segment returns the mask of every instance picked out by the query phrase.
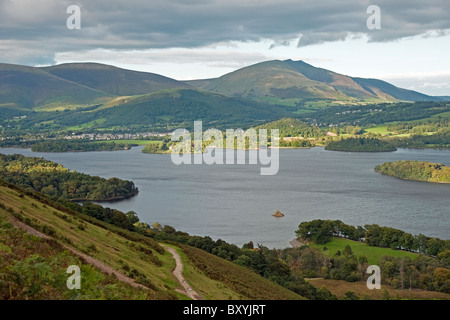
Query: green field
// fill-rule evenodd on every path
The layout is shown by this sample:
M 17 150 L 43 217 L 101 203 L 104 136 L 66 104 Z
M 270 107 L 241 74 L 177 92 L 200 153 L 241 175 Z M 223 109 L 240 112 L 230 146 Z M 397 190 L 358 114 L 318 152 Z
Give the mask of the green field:
M 450 111 L 447 112 L 436 114 L 430 117 L 432 119 L 446 119 L 450 118 Z
M 390 132 L 387 129 L 387 125 L 380 125 L 382 126 L 378 126 L 366 129 L 365 131 L 373 133 L 378 134 L 378 133 L 384 135 L 382 134 L 387 134 Z
M 394 250 L 389 248 L 385 248 L 377 247 L 370 246 L 365 243 L 342 238 L 334 237 L 332 240 L 324 245 L 319 245 L 315 243 L 310 243 L 310 246 L 323 250 L 324 246 L 328 249 L 325 251 L 331 258 L 338 250 L 342 252 L 346 245 L 349 245 L 356 256 L 366 256 L 368 260 L 369 264 L 377 264 L 381 256 L 385 255 L 389 256 L 402 257 L 408 256 L 413 259 L 419 255 L 414 253 L 398 250 Z

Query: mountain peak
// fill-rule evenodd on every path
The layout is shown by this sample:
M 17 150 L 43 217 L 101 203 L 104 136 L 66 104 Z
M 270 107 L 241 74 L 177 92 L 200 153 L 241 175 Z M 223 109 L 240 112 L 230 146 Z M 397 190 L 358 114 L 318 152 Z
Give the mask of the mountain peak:
M 231 96 L 250 98 L 259 100 L 263 99 L 282 104 L 288 99 L 289 103 L 297 103 L 306 99 L 324 99 L 345 101 L 364 100 L 395 101 L 399 100 L 408 101 L 435 101 L 440 99 L 409 90 L 398 88 L 393 85 L 381 80 L 357 78 L 341 74 L 309 64 L 301 60 L 286 59 L 288 60 L 272 60 L 258 63 L 235 71 L 216 79 L 197 81 L 187 83 L 202 89 L 216 92 Z

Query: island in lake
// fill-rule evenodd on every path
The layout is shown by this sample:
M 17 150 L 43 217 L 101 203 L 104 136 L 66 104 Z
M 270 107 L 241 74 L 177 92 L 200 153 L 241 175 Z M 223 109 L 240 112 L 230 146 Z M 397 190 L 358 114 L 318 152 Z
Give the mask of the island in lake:
M 386 152 L 395 151 L 398 149 L 388 142 L 380 139 L 372 138 L 354 137 L 356 138 L 348 138 L 340 140 L 332 141 L 324 148 L 327 150 L 337 151 L 356 152 Z
M 442 164 L 423 161 L 418 161 L 402 160 L 404 161 L 388 162 L 375 166 L 375 171 L 385 175 L 396 177 L 401 179 L 440 183 L 450 183 L 450 168 Z

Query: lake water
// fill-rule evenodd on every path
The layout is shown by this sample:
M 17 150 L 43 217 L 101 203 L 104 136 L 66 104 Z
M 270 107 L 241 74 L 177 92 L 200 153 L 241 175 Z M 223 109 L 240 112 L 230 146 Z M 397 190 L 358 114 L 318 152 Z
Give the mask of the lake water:
M 240 246 L 249 241 L 273 248 L 288 247 L 300 222 L 315 219 L 337 219 L 352 225 L 377 224 L 397 228 L 411 233 L 450 239 L 450 185 L 406 181 L 378 174 L 373 169 L 376 165 L 387 161 L 414 160 L 437 162 L 450 165 L 450 150 L 426 150 L 404 149 L 388 153 L 353 153 L 326 151 L 322 148 L 302 149 L 280 149 L 280 168 L 278 174 L 273 176 L 260 176 L 260 165 L 173 165 L 169 155 L 141 154 L 142 146 L 126 151 L 74 153 L 38 153 L 25 149 L 0 149 L 1 154 L 21 153 L 27 156 L 39 156 L 62 164 L 70 169 L 107 178 L 113 176 L 134 181 L 140 192 L 137 196 L 124 201 L 102 204 L 125 211 L 136 211 L 142 222 L 166 224 L 193 235 L 208 235 L 215 239 L 221 239 Z M 286 215 L 282 218 L 271 217 L 277 209 Z

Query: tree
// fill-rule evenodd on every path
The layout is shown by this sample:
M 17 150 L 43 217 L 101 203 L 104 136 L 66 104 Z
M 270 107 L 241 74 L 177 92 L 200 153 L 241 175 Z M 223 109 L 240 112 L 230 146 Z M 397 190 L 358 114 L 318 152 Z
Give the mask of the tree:
M 359 298 L 354 291 L 347 291 L 345 294 L 344 300 L 359 300 Z
M 129 220 L 131 224 L 135 224 L 135 223 L 139 222 L 139 219 L 136 212 L 132 211 L 129 211 L 125 214 Z

